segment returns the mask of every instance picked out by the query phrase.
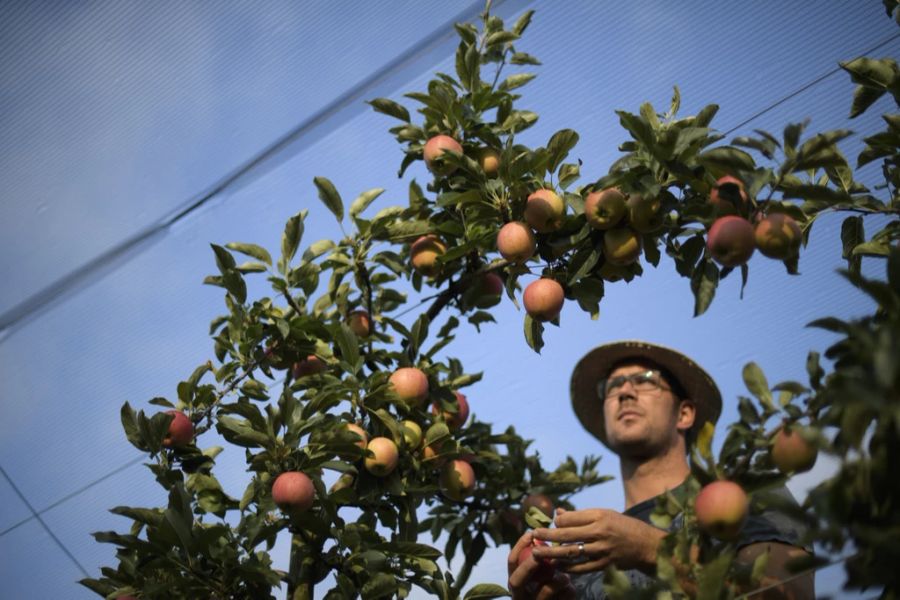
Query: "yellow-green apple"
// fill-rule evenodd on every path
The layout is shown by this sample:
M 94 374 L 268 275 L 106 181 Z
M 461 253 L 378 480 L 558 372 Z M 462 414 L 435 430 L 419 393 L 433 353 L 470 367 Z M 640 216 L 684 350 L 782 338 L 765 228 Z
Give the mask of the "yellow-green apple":
M 640 233 L 653 233 L 657 231 L 662 227 L 663 221 L 663 216 L 661 213 L 661 203 L 658 197 L 649 197 L 638 194 L 630 194 L 627 200 L 628 223 L 631 228 Z
M 700 491 L 695 500 L 695 511 L 698 524 L 702 530 L 712 536 L 722 540 L 734 540 L 740 532 L 747 517 L 749 506 L 748 498 L 741 486 L 734 482 L 723 480 L 718 480 L 704 486 Z
M 503 258 L 512 263 L 519 264 L 523 263 L 533 256 L 536 248 L 536 239 L 534 234 L 530 227 L 521 222 L 511 222 L 504 225 L 498 233 L 497 240 L 497 248 Z
M 315 493 L 314 486 L 310 478 L 304 473 L 297 471 L 291 471 L 280 474 L 275 480 L 272 487 L 272 498 L 276 505 L 284 512 L 291 515 L 306 512 L 313 504 Z
M 167 410 L 165 414 L 171 414 L 173 418 L 168 427 L 167 434 L 162 443 L 164 447 L 178 447 L 190 444 L 193 439 L 194 433 L 194 427 L 192 421 L 183 412 L 175 410 Z
M 547 544 L 541 540 L 534 539 L 532 545 L 527 546 L 520 551 L 517 558 L 517 566 L 520 566 L 530 559 L 536 561 L 538 566 L 531 573 L 530 581 L 540 585 L 548 584 L 554 577 L 556 569 L 552 563 L 545 559 L 537 559 L 532 557 L 533 548 L 536 546 L 542 546 Z
M 745 264 L 753 254 L 755 247 L 755 233 L 752 224 L 747 220 L 738 216 L 729 215 L 717 219 L 710 228 L 707 239 L 707 247 L 714 260 L 721 265 L 727 267 L 735 267 Z
M 535 507 L 539 509 L 544 514 L 549 518 L 553 519 L 554 507 L 553 502 L 546 494 L 536 493 L 528 496 L 522 501 L 522 509 L 525 514 L 529 513 L 530 508 Z
M 464 291 L 463 296 L 463 302 L 466 306 L 478 308 L 489 308 L 496 305 L 501 301 L 504 288 L 504 281 L 496 272 L 490 271 L 482 274 L 475 275 Z
M 496 150 L 492 148 L 483 148 L 478 153 L 478 162 L 485 174 L 489 177 L 493 177 L 499 172 L 500 162 L 500 153 Z
M 425 144 L 423 152 L 425 162 L 427 167 L 434 173 L 438 175 L 450 175 L 456 170 L 456 166 L 451 162 L 446 160 L 443 153 L 448 152 L 459 155 L 463 155 L 463 149 L 459 142 L 450 136 L 444 135 L 438 135 L 430 138 Z
M 556 319 L 560 314 L 565 298 L 564 290 L 558 282 L 547 278 L 541 278 L 528 285 L 523 293 L 523 303 L 526 311 L 533 319 L 544 322 Z
M 432 234 L 419 237 L 411 246 L 410 253 L 412 266 L 417 272 L 426 277 L 433 277 L 438 274 L 441 268 L 438 258 L 446 252 L 446 246 L 438 237 Z
M 528 196 L 524 213 L 525 221 L 536 231 L 540 233 L 547 233 L 560 229 L 565 212 L 565 204 L 560 196 L 550 189 L 542 188 L 534 192 Z
M 369 336 L 371 332 L 371 321 L 369 313 L 367 311 L 360 309 L 350 313 L 347 320 L 347 324 L 357 337 L 361 338 L 365 338 Z
M 802 231 L 796 220 L 788 215 L 777 213 L 772 213 L 760 220 L 755 226 L 755 242 L 757 247 L 763 255 L 773 259 L 784 260 L 797 256 L 802 240 Z
M 365 459 L 365 469 L 375 476 L 383 477 L 388 475 L 394 471 L 397 466 L 399 458 L 399 451 L 394 441 L 389 438 L 383 437 L 377 437 L 368 442 L 367 450 L 373 454 Z
M 403 367 L 396 370 L 389 378 L 389 387 L 401 402 L 410 406 L 420 406 L 428 396 L 429 387 L 427 377 L 424 372 L 417 368 L 413 367 Z
M 709 201 L 715 208 L 717 216 L 738 215 L 746 212 L 749 204 L 748 197 L 743 182 L 733 176 L 727 175 L 718 179 L 710 194 Z
M 416 422 L 412 420 L 403 420 L 401 423 L 401 428 L 405 445 L 411 449 L 415 449 L 419 447 L 422 441 L 423 433 L 420 425 Z
M 777 469 L 784 474 L 805 472 L 813 467 L 817 458 L 817 449 L 815 445 L 806 440 L 796 428 L 788 428 L 782 427 L 775 436 L 771 452 L 771 458 Z
M 642 239 L 638 233 L 628 227 L 618 227 L 605 232 L 603 236 L 603 243 L 604 255 L 607 262 L 617 266 L 626 266 L 637 261 L 641 254 L 642 248 Z
M 618 224 L 626 214 L 626 197 L 618 188 L 608 188 L 601 191 L 592 192 L 586 197 L 584 205 L 584 214 L 591 227 L 600 230 L 607 230 Z
M 474 471 L 469 462 L 459 459 L 446 462 L 441 469 L 440 476 L 440 487 L 443 494 L 448 498 L 455 501 L 461 501 L 470 495 L 474 489 L 476 481 Z
M 293 376 L 296 380 L 307 376 L 319 374 L 325 371 L 326 365 L 322 360 L 315 355 L 308 355 L 306 359 L 296 362 L 293 367 Z
M 436 415 L 440 413 L 450 429 L 455 430 L 463 426 L 467 420 L 469 415 L 469 407 L 466 396 L 455 390 L 454 392 L 457 402 L 458 410 L 455 414 L 448 411 L 442 411 L 439 403 L 435 402 L 432 406 L 432 414 Z

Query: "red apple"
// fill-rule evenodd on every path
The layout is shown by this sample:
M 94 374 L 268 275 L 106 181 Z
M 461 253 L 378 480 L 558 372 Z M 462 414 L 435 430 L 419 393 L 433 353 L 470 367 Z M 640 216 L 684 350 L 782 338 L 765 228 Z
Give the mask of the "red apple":
M 714 260 L 724 267 L 735 267 L 745 264 L 753 254 L 755 246 L 755 234 L 754 229 L 750 222 L 738 216 L 724 216 L 715 221 L 709 231 L 707 239 L 707 247 Z
M 556 319 L 560 314 L 565 298 L 564 290 L 560 284 L 553 279 L 541 278 L 528 285 L 523 293 L 523 302 L 526 312 L 534 319 L 544 322 Z
M 441 266 L 437 259 L 446 252 L 446 246 L 437 236 L 430 234 L 418 238 L 411 246 L 410 252 L 411 262 L 414 269 L 424 277 L 434 277 L 440 272 Z
M 460 459 L 456 459 L 448 462 L 442 467 L 440 475 L 440 485 L 442 493 L 448 498 L 455 501 L 462 501 L 471 494 L 475 487 L 476 481 L 474 471 L 469 462 Z
M 802 242 L 802 230 L 796 221 L 788 215 L 777 213 L 772 213 L 760 220 L 755 226 L 755 242 L 757 247 L 764 256 L 780 260 L 786 260 L 797 256 Z
M 436 415 L 440 413 L 450 429 L 455 430 L 463 426 L 467 420 L 469 415 L 469 406 L 466 397 L 458 391 L 454 391 L 457 400 L 458 410 L 455 414 L 448 411 L 442 411 L 439 403 L 432 404 L 432 414 Z
M 358 338 L 365 338 L 369 336 L 371 332 L 371 322 L 369 312 L 360 309 L 352 312 L 348 317 L 348 326 Z
M 298 514 L 307 511 L 313 504 L 315 493 L 315 488 L 310 478 L 304 473 L 297 471 L 291 471 L 280 474 L 276 479 L 272 487 L 272 498 L 276 505 L 287 514 Z
M 366 449 L 373 454 L 365 459 L 365 469 L 375 476 L 382 477 L 386 476 L 394 471 L 397 466 L 399 459 L 399 452 L 397 447 L 393 440 L 385 437 L 375 437 L 368 444 Z
M 711 536 L 724 540 L 735 540 L 742 529 L 747 516 L 749 507 L 748 497 L 739 484 L 730 481 L 720 480 L 704 486 L 696 497 L 695 508 L 697 522 L 700 528 Z
M 587 221 L 594 229 L 607 230 L 618 224 L 626 214 L 626 197 L 618 188 L 608 188 L 601 191 L 595 191 L 590 193 L 585 200 L 584 211 Z
M 348 423 L 344 425 L 344 429 L 354 434 L 360 438 L 359 440 L 354 442 L 357 446 L 364 450 L 367 446 L 368 440 L 368 435 L 366 431 L 360 426 L 354 423 Z
M 463 155 L 463 147 L 453 138 L 446 135 L 437 135 L 429 139 L 424 146 L 423 154 L 426 165 L 433 173 L 445 176 L 451 174 L 456 170 L 456 166 L 448 161 L 443 156 L 445 152 L 449 152 L 459 155 Z
M 717 216 L 736 215 L 746 212 L 749 204 L 748 197 L 743 182 L 733 176 L 727 175 L 718 179 L 710 194 L 709 201 L 715 208 Z
M 463 302 L 466 306 L 484 309 L 497 305 L 501 301 L 504 288 L 504 280 L 495 272 L 491 271 L 480 275 L 476 275 L 466 288 L 463 294 Z
M 662 227 L 663 221 L 663 216 L 661 213 L 661 203 L 658 197 L 648 197 L 637 194 L 631 194 L 627 200 L 628 223 L 631 228 L 640 233 L 653 233 L 657 231 Z
M 547 544 L 543 541 L 535 539 L 532 546 L 527 546 L 520 551 L 517 560 L 517 565 L 520 566 L 529 559 L 535 560 L 539 566 L 532 572 L 530 580 L 539 585 L 543 585 L 549 583 L 553 578 L 555 574 L 555 567 L 552 563 L 545 559 L 533 559 L 532 555 L 534 546 L 542 546 Z
M 778 470 L 785 474 L 805 472 L 813 467 L 817 458 L 817 449 L 815 445 L 807 441 L 796 428 L 781 428 L 775 436 L 771 452 L 771 457 Z
M 524 214 L 526 222 L 536 231 L 540 233 L 548 233 L 559 229 L 562 223 L 565 212 L 565 202 L 551 189 L 539 189 L 528 196 Z
M 293 367 L 293 375 L 296 380 L 307 376 L 319 374 L 325 371 L 326 365 L 324 361 L 323 361 L 315 355 L 308 355 L 306 359 L 296 362 Z
M 511 222 L 504 225 L 498 233 L 497 240 L 497 247 L 502 257 L 512 263 L 519 264 L 523 263 L 533 256 L 536 248 L 536 239 L 534 234 L 530 227 L 523 223 L 519 222 Z
M 167 434 L 162 443 L 166 448 L 185 446 L 192 442 L 194 434 L 194 427 L 192 421 L 182 412 L 175 410 L 169 410 L 165 413 L 173 415 L 173 419 L 169 425 Z
M 424 372 L 417 368 L 411 367 L 403 367 L 396 370 L 389 378 L 389 386 L 393 391 L 401 402 L 410 406 L 420 406 L 428 396 L 429 387 L 427 377 Z

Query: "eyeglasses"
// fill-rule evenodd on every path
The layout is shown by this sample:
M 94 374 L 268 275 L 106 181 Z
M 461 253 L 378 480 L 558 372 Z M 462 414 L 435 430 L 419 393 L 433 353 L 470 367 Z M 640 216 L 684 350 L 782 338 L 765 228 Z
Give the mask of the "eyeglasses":
M 622 375 L 607 379 L 600 380 L 597 387 L 600 398 L 610 398 L 620 393 L 626 382 L 629 382 L 636 393 L 651 393 L 660 390 L 671 391 L 671 388 L 663 384 L 660 372 L 656 370 L 648 370 L 626 375 Z

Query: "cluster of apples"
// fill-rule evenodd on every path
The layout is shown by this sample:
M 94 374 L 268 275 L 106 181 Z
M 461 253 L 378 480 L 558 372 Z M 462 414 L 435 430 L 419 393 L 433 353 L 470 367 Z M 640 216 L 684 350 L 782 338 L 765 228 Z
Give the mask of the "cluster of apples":
M 778 260 L 790 260 L 798 255 L 802 239 L 801 228 L 794 218 L 786 214 L 775 212 L 767 214 L 757 213 L 754 219 L 755 224 L 741 215 L 750 213 L 750 202 L 743 183 L 733 176 L 724 176 L 718 180 L 710 195 L 709 202 L 714 205 L 718 216 L 710 228 L 707 238 L 707 247 L 714 260 L 724 267 L 736 267 L 747 263 L 756 248 L 766 257 Z

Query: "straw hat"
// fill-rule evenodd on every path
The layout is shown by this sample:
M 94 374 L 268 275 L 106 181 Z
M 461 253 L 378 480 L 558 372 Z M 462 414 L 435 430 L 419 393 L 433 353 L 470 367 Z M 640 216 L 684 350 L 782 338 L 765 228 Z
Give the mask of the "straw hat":
M 694 435 L 707 421 L 715 423 L 721 413 L 722 403 L 721 393 L 710 375 L 695 362 L 683 354 L 670 348 L 638 340 L 626 340 L 602 345 L 590 351 L 577 364 L 571 376 L 570 391 L 573 408 L 583 426 L 605 445 L 607 445 L 603 411 L 603 401 L 599 396 L 598 385 L 601 380 L 606 378 L 614 365 L 626 359 L 648 359 L 668 371 L 696 406 L 696 420 L 688 435 Z

